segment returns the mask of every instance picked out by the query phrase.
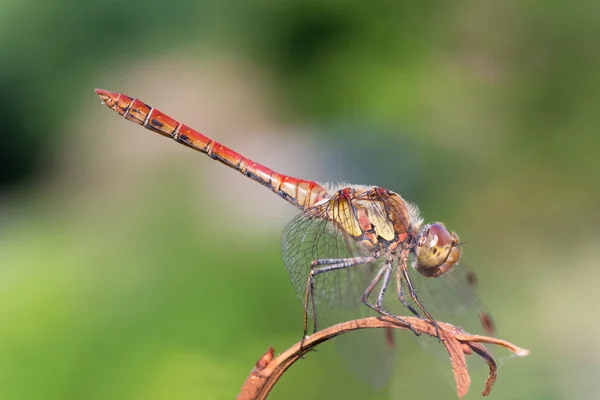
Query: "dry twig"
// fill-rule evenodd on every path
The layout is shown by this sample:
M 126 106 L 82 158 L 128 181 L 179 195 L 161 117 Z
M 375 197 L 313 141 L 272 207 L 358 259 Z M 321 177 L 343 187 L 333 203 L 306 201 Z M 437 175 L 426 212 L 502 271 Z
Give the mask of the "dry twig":
M 281 376 L 292 364 L 319 344 L 341 334 L 354 330 L 370 328 L 388 328 L 408 330 L 408 325 L 404 325 L 385 317 L 370 317 L 338 324 L 322 330 L 297 343 L 276 357 L 272 347 L 260 358 L 244 383 L 236 400 L 264 400 Z M 469 334 L 450 324 L 438 322 L 440 337 L 449 354 L 456 383 L 457 393 L 460 399 L 467 393 L 470 385 L 470 377 L 468 373 L 465 356 L 474 352 L 485 360 L 489 366 L 489 375 L 486 381 L 482 395 L 487 396 L 491 391 L 497 376 L 497 365 L 492 355 L 483 344 L 495 344 L 506 348 L 518 356 L 525 356 L 529 354 L 528 350 L 521 348 L 503 340 L 490 337 Z M 426 321 L 418 318 L 402 316 L 418 332 L 432 336 L 436 334 L 435 327 Z

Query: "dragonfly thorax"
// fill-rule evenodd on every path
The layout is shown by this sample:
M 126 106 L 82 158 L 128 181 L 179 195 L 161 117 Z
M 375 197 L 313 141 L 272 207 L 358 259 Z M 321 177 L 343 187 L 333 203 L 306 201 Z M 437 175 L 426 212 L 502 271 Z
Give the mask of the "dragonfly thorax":
M 418 214 L 418 209 L 410 203 L 405 201 L 400 195 L 389 190 L 377 187 L 352 186 L 338 190 L 321 206 L 327 209 L 328 218 L 336 224 L 338 228 L 370 250 L 381 250 L 394 253 L 396 249 L 413 241 L 416 233 L 422 221 Z

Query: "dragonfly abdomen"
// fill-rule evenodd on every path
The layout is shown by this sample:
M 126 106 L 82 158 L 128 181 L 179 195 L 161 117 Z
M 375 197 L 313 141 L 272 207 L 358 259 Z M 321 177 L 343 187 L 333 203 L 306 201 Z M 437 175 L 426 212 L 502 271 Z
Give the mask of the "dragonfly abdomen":
M 96 89 L 96 93 L 109 108 L 117 112 L 128 120 L 160 134 L 171 138 L 178 142 L 203 153 L 237 171 L 268 188 L 297 207 L 304 209 L 312 206 L 328 196 L 327 190 L 316 182 L 299 179 L 278 173 L 263 165 L 247 158 L 227 147 L 213 140 L 190 127 L 181 123 L 158 110 L 138 100 L 122 94 L 110 92 L 100 89 Z

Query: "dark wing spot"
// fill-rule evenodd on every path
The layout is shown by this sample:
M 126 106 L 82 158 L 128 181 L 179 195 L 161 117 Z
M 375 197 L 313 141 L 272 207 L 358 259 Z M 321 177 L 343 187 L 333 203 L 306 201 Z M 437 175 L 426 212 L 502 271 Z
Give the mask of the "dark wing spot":
M 466 278 L 468 283 L 473 287 L 477 286 L 477 276 L 471 271 L 470 270 L 467 274 Z
M 483 327 L 485 331 L 488 335 L 493 336 L 495 335 L 495 328 L 494 323 L 490 315 L 486 313 L 481 313 L 480 318 Z

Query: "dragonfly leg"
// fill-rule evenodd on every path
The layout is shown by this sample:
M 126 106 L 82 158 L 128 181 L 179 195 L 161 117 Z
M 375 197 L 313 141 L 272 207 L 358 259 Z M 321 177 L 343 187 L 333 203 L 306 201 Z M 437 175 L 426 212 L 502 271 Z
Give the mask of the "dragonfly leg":
M 410 304 L 406 300 L 404 292 L 403 278 L 402 271 L 407 262 L 408 258 L 409 251 L 404 249 L 400 255 L 398 263 L 398 267 L 396 271 L 396 282 L 397 290 L 399 301 L 417 317 L 422 319 L 421 314 Z
M 373 256 L 363 256 L 365 257 L 360 257 L 336 259 L 327 259 L 315 260 L 311 262 L 310 269 L 307 280 L 306 291 L 304 305 L 304 336 L 306 336 L 308 331 L 308 325 L 309 303 L 311 308 L 313 319 L 313 333 L 317 331 L 317 322 L 316 307 L 314 299 L 314 280 L 316 276 L 326 272 L 334 271 L 359 265 L 363 265 L 375 261 L 379 257 Z
M 439 327 L 437 323 L 431 316 L 418 299 L 417 295 L 407 270 L 406 263 L 401 266 L 402 274 L 407 286 L 411 297 L 414 302 L 418 305 L 421 310 L 436 329 L 436 336 L 441 342 L 441 338 L 439 332 Z
M 388 286 L 391 274 L 391 265 L 387 264 L 384 268 L 385 270 L 382 277 L 383 281 L 381 286 L 379 292 L 375 305 L 376 309 L 382 309 L 383 305 L 383 300 L 387 286 Z
M 396 279 L 397 291 L 398 297 L 400 302 L 416 316 L 419 318 L 422 318 L 421 314 L 410 304 L 406 301 L 405 295 L 404 292 L 404 287 L 402 283 L 402 275 L 401 273 L 398 269 L 396 272 Z
M 386 262 L 369 285 L 361 297 L 361 301 L 368 307 L 378 313 L 394 320 L 408 327 L 415 335 L 419 336 L 420 334 L 413 328 L 411 324 L 399 317 L 393 315 L 383 309 L 383 300 L 391 275 L 392 268 L 391 266 L 391 262 Z M 368 298 L 376 286 L 383 278 L 383 281 L 375 304 L 369 303 Z

